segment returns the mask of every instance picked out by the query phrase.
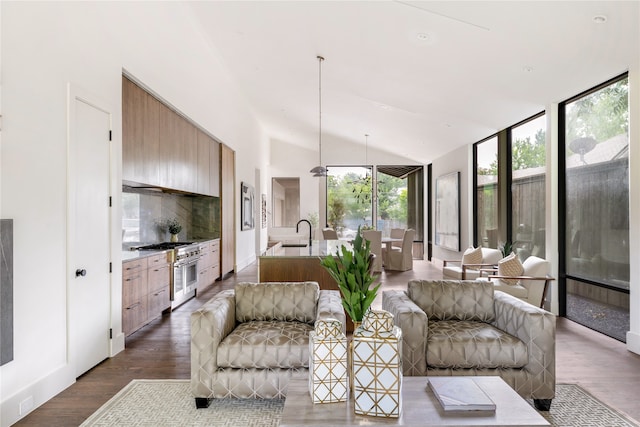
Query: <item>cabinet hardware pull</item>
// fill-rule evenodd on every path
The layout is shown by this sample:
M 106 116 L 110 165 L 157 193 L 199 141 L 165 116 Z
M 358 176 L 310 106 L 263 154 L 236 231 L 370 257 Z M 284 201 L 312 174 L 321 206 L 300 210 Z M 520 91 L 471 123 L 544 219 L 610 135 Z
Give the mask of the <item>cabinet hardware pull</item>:
M 134 308 L 140 305 L 142 303 L 138 302 L 134 304 L 128 307 L 127 306 L 127 310 L 133 309 Z
M 139 279 L 142 277 L 140 276 L 136 276 L 132 277 L 125 279 L 126 281 L 130 281 Z

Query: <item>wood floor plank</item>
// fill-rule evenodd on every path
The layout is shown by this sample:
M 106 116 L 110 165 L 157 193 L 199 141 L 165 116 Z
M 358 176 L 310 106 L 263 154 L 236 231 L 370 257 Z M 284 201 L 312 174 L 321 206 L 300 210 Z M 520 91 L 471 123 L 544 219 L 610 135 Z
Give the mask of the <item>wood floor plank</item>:
M 56 427 L 77 426 L 133 379 L 188 379 L 190 375 L 190 313 L 198 308 L 220 290 L 232 289 L 237 282 L 257 280 L 258 269 L 255 263 L 220 282 L 172 312 L 156 320 L 127 338 L 125 350 L 114 357 L 107 360 L 79 378 L 77 382 L 34 411 L 15 425 Z M 557 324 L 557 382 L 577 383 L 599 399 L 635 419 L 640 421 L 640 407 L 637 403 L 637 398 L 640 394 L 640 356 L 626 350 L 625 344 L 588 329 L 566 319 L 559 318 Z M 426 261 L 415 261 L 413 271 L 381 273 L 382 290 L 405 289 L 409 279 L 441 279 L 441 270 Z M 381 298 L 380 294 L 373 303 L 374 307 L 380 307 Z

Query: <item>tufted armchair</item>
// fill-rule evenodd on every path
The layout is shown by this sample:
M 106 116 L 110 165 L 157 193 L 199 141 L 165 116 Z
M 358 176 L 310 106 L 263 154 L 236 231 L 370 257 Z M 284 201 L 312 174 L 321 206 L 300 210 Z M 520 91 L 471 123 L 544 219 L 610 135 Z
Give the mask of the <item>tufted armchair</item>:
M 411 280 L 406 291 L 383 291 L 382 308 L 392 313 L 394 317 L 394 323 L 402 329 L 403 339 L 402 347 L 404 375 L 412 376 L 495 375 L 502 377 L 515 391 L 525 398 L 532 398 L 536 407 L 541 410 L 548 410 L 555 395 L 555 315 L 500 291 L 494 291 L 493 285 L 486 281 L 433 281 Z
M 272 282 L 268 283 L 238 283 L 233 290 L 221 291 L 199 309 L 191 314 L 191 388 L 198 408 L 207 407 L 212 398 L 234 397 L 239 398 L 285 398 L 288 382 L 292 375 L 307 375 L 309 359 L 309 332 L 313 330 L 315 321 L 327 318 L 337 319 L 342 322 L 344 333 L 345 317 L 338 291 L 320 290 L 317 282 Z

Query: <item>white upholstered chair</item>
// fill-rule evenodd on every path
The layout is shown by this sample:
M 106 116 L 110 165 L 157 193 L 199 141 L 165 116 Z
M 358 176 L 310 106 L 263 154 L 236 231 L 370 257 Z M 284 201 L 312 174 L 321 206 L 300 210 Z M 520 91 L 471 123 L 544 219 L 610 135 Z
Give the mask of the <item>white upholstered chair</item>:
M 392 228 L 390 231 L 390 238 L 393 239 L 403 239 L 405 233 L 405 229 L 401 228 Z M 402 247 L 402 242 L 398 241 L 399 242 L 392 242 L 391 246 L 393 247 L 400 248 Z
M 530 256 L 521 264 L 524 270 L 521 276 L 503 276 L 496 274 L 488 275 L 489 279 L 493 282 L 495 290 L 499 290 L 514 296 L 537 307 L 543 307 L 545 295 L 550 281 L 555 279 L 549 276 L 550 268 L 550 263 L 544 259 L 534 256 Z M 500 279 L 504 279 L 519 280 L 514 284 L 509 284 Z
M 382 237 L 382 232 L 377 230 L 366 230 L 362 232 L 363 238 L 370 242 L 370 249 L 371 253 L 375 255 L 374 264 L 372 270 L 374 272 L 381 272 L 382 268 L 382 245 L 381 241 Z
M 402 271 L 411 270 L 413 267 L 413 259 L 412 252 L 413 242 L 415 234 L 415 230 L 411 229 L 407 229 L 404 234 L 401 248 L 391 248 L 391 251 L 384 248 L 382 250 L 383 262 L 385 270 L 395 270 Z
M 481 247 L 482 257 L 482 262 L 475 264 L 464 264 L 464 256 L 462 260 L 445 260 L 443 266 L 443 279 L 466 280 L 474 280 L 480 276 L 480 269 L 482 268 L 496 266 L 498 262 L 502 257 L 502 253 L 497 249 Z
M 337 240 L 338 238 L 337 233 L 334 229 L 330 228 L 324 228 L 322 231 L 324 240 Z

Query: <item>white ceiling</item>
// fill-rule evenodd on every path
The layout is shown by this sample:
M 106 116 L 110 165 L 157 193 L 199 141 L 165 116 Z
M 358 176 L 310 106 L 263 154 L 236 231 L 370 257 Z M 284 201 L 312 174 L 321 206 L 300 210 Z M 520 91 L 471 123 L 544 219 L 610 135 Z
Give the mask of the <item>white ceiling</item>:
M 426 164 L 457 147 L 478 141 L 543 110 L 551 103 L 562 101 L 628 70 L 631 64 L 637 64 L 640 51 L 640 3 L 636 1 L 569 1 L 565 2 L 479 1 L 402 1 L 208 1 L 189 3 L 207 36 L 238 83 L 269 137 L 317 150 L 318 142 L 318 54 L 325 57 L 322 67 L 322 137 L 363 144 L 367 133 L 369 147 L 390 151 Z M 594 16 L 606 16 L 606 23 L 595 23 Z

